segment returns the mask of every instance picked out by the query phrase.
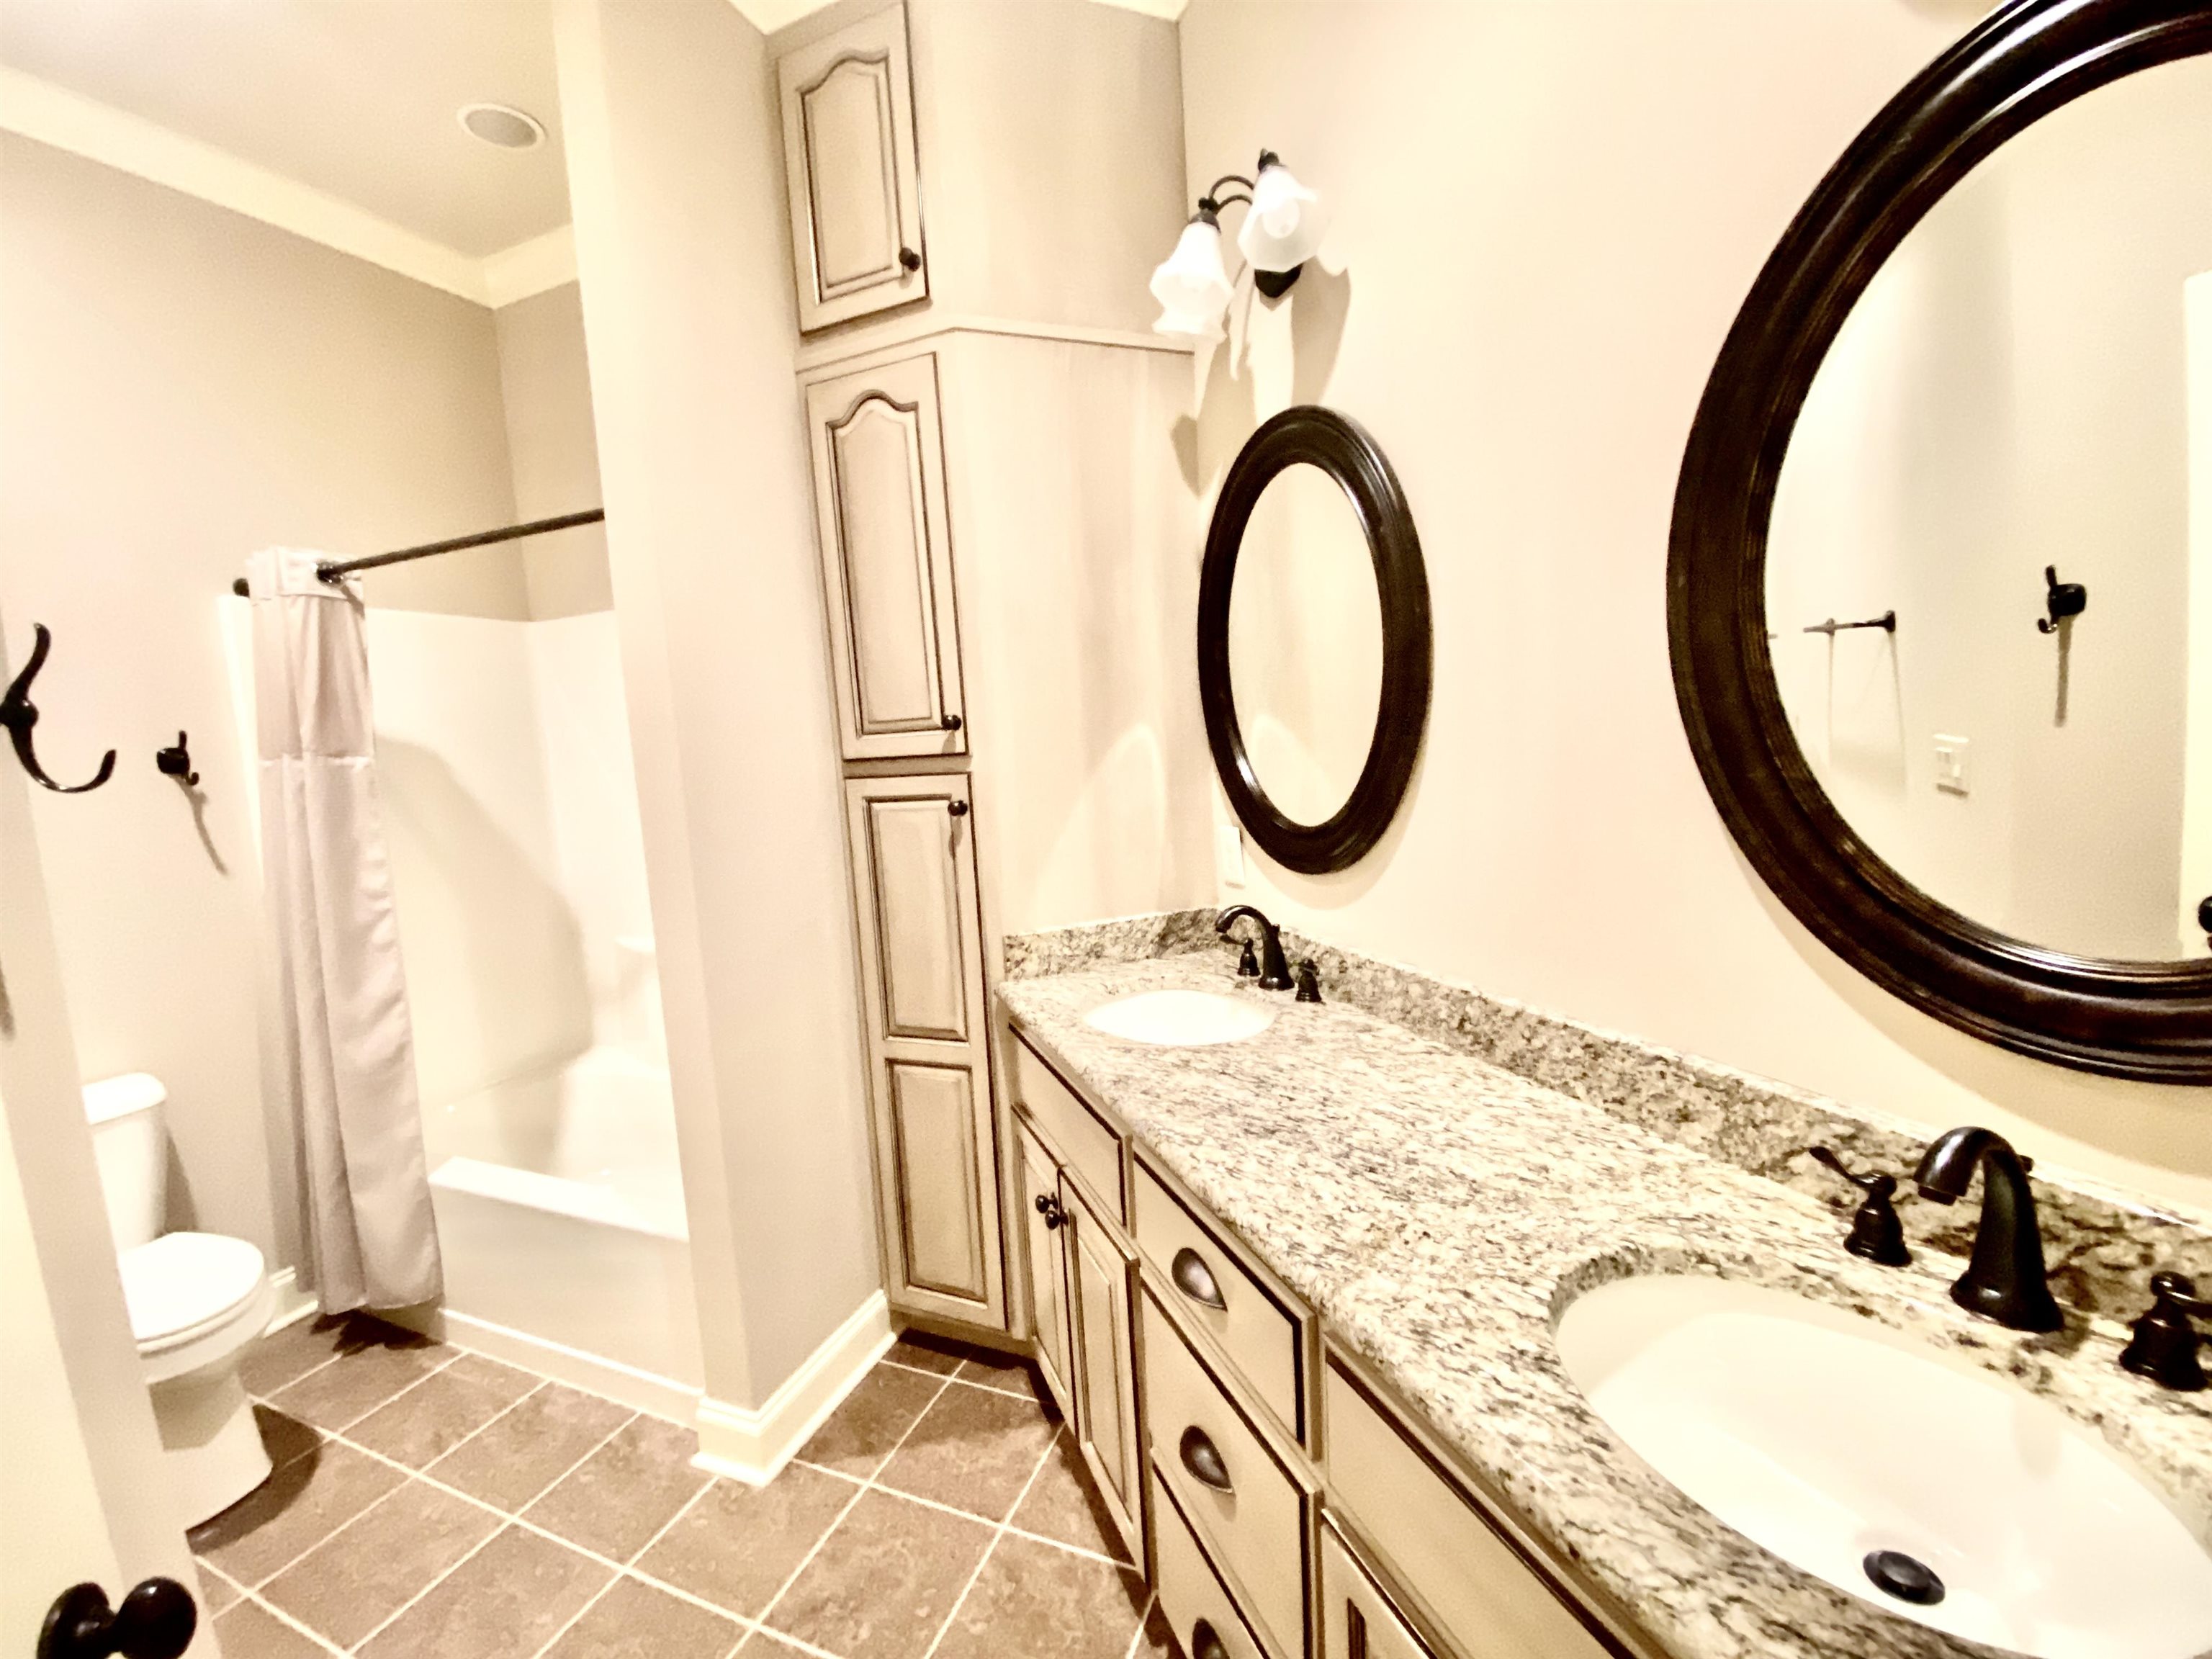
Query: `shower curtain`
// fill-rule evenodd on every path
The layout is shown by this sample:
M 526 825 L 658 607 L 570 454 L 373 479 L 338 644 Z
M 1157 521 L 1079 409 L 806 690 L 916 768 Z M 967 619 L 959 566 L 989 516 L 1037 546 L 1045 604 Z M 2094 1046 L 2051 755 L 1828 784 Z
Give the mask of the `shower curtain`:
M 420 1304 L 442 1293 L 442 1271 L 426 1171 L 410 1016 L 377 793 L 362 605 L 356 586 L 323 583 L 314 552 L 276 548 L 249 559 L 265 908 L 274 1014 L 266 1077 L 290 1115 L 303 1267 L 325 1313 Z

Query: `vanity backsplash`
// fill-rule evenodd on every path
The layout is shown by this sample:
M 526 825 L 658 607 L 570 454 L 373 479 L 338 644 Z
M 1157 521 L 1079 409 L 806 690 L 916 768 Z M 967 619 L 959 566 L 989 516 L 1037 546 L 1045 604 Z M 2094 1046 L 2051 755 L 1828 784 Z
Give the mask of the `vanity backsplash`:
M 1844 1226 L 1861 1195 L 1807 1155 L 1808 1146 L 1827 1145 L 1856 1169 L 1887 1171 L 1900 1177 L 1898 1210 L 1910 1243 L 1964 1258 L 1970 1251 L 1980 1206 L 1973 1200 L 1946 1207 L 1917 1198 L 1908 1178 L 1929 1137 L 1888 1116 L 1542 1012 L 1419 972 L 1324 944 L 1284 927 L 1285 953 L 1316 961 L 1325 994 L 1431 1041 L 1601 1109 L 1674 1142 L 1826 1202 Z M 2059 1181 L 2039 1174 L 2033 1180 L 2053 1291 L 2066 1304 L 2117 1322 L 2133 1319 L 2148 1306 L 2147 1277 L 2171 1269 L 2212 1283 L 2212 1218 L 2191 1214 L 2069 1174 Z M 1224 949 L 1209 909 L 1132 916 L 1003 939 L 1003 972 L 1008 980 L 1048 976 L 1116 962 Z

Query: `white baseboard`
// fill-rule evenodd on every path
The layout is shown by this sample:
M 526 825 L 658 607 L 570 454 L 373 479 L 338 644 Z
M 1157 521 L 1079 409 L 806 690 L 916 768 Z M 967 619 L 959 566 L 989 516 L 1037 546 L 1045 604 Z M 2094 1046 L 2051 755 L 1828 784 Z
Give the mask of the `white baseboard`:
M 270 1273 L 269 1280 L 275 1295 L 272 1314 L 264 1334 L 269 1334 L 316 1315 L 320 1310 L 318 1298 L 312 1293 L 302 1291 L 298 1285 L 296 1267 L 286 1267 Z
M 696 1419 L 700 1447 L 696 1467 L 757 1486 L 768 1484 L 889 1349 L 894 1340 L 885 1296 L 879 1290 L 870 1296 L 758 1408 L 744 1407 L 702 1396 L 698 1401 Z
M 485 1320 L 432 1306 L 386 1312 L 379 1316 L 433 1338 L 617 1401 L 635 1410 L 681 1424 L 691 1424 L 702 1404 L 699 1388 Z

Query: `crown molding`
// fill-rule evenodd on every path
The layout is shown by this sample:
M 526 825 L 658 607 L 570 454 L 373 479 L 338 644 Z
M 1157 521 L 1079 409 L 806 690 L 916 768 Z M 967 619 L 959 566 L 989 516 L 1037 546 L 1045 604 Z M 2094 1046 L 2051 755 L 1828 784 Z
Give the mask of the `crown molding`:
M 489 308 L 495 308 L 576 278 L 573 233 L 566 227 L 480 258 L 410 231 L 349 202 L 137 116 L 16 70 L 0 67 L 0 128 L 236 212 Z

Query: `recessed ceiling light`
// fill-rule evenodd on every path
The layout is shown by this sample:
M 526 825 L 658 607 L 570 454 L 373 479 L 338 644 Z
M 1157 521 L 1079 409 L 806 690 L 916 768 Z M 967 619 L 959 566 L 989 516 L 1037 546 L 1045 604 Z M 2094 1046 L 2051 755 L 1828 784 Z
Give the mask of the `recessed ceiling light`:
M 477 103 L 464 106 L 457 113 L 461 126 L 476 138 L 498 148 L 512 150 L 531 149 L 544 143 L 546 129 L 536 118 L 519 109 L 500 104 Z

